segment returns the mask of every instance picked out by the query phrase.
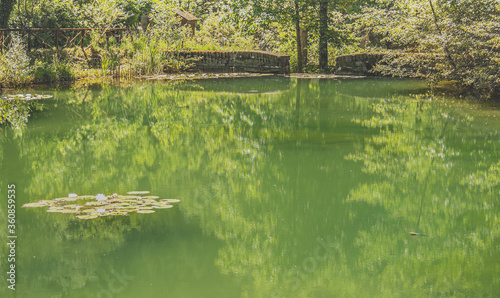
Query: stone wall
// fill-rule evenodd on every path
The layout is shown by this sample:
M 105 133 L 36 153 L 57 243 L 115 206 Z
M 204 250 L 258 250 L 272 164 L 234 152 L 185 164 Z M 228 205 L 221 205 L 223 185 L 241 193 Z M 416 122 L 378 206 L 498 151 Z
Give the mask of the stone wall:
M 217 72 L 242 72 L 263 73 L 290 74 L 290 69 L 289 60 L 291 56 L 260 51 L 167 51 L 168 55 L 174 55 L 187 61 L 192 65 L 187 69 L 190 71 Z
M 342 75 L 379 75 L 376 73 L 371 73 L 370 70 L 380 61 L 384 58 L 385 54 L 380 53 L 376 54 L 357 54 L 337 56 L 335 59 L 336 61 L 335 74 Z
M 442 63 L 446 58 L 444 54 L 428 53 L 373 53 L 371 54 L 365 53 L 363 54 L 357 54 L 337 56 L 336 59 L 336 67 L 335 74 L 340 75 L 347 75 L 380 76 L 381 73 L 371 71 L 375 65 L 379 63 L 384 64 L 391 64 L 391 62 L 397 61 L 398 67 L 414 73 L 419 73 L 423 75 L 430 74 L 435 71 L 435 65 L 438 63 Z M 381 62 L 384 58 L 388 61 Z M 404 72 L 398 75 L 404 76 Z

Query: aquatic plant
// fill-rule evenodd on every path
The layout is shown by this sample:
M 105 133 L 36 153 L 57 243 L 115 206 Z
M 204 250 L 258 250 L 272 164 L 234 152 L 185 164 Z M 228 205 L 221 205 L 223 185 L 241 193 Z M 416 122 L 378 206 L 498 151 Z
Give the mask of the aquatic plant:
M 44 99 L 53 98 L 53 95 L 41 94 L 34 94 L 28 93 L 26 94 L 9 94 L 1 96 L 0 95 L 0 100 L 16 100 L 24 101 L 37 100 Z
M 45 212 L 51 212 L 67 214 L 76 214 L 76 218 L 88 220 L 106 216 L 127 216 L 131 213 L 146 214 L 154 213 L 156 209 L 168 209 L 173 207 L 172 203 L 176 203 L 180 201 L 176 199 L 161 199 L 157 196 L 146 196 L 142 197 L 139 195 L 149 194 L 149 191 L 131 191 L 124 195 L 119 195 L 115 193 L 107 196 L 103 194 L 79 196 L 73 193 L 69 194 L 68 197 L 56 198 L 52 200 L 40 200 L 36 202 L 24 204 L 22 207 L 26 208 L 49 207 Z

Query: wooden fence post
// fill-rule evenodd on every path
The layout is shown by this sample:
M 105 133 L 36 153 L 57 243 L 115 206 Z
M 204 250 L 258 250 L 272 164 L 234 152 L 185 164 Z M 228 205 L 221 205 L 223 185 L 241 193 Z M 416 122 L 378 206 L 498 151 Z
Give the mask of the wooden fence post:
M 31 31 L 29 30 L 27 30 L 28 47 L 28 52 L 32 51 L 31 50 Z
M 0 53 L 3 53 L 4 51 L 4 31 L 1 31 L 0 34 Z
M 87 33 L 85 29 L 82 29 L 81 33 L 81 37 L 80 46 L 83 53 L 87 62 L 87 64 L 89 60 L 86 54 L 84 45 L 85 37 Z
M 55 29 L 53 32 L 55 35 L 55 46 L 57 52 L 59 48 L 59 29 Z

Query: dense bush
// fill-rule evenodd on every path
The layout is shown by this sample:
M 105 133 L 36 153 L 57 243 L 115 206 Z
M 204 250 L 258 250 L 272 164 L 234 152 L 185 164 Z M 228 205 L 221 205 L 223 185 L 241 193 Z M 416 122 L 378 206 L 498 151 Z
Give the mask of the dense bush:
M 19 36 L 13 34 L 10 44 L 4 54 L 0 53 L 0 86 L 17 86 L 25 84 L 31 81 L 31 75 L 30 60 L 27 54 L 24 44 Z
M 44 83 L 60 81 L 66 81 L 71 80 L 75 78 L 74 72 L 71 68 L 71 65 L 68 63 L 62 63 L 56 59 L 53 63 L 37 61 L 33 68 L 33 78 L 36 83 Z
M 407 0 L 398 2 L 390 1 L 380 1 L 379 6 L 366 8 L 360 16 L 357 23 L 357 31 L 363 33 L 366 44 L 371 51 L 408 52 L 428 53 L 432 55 L 401 55 L 394 59 L 389 55 L 376 70 L 388 74 L 399 76 L 406 76 L 425 77 L 435 83 L 443 81 L 452 81 L 479 94 L 491 95 L 500 92 L 500 6 L 496 0 L 454 0 L 450 1 Z
M 41 0 L 33 3 L 31 9 L 25 6 L 23 7 L 17 6 L 11 17 L 10 24 L 10 28 L 72 28 L 79 27 L 80 8 L 75 1 L 67 0 Z

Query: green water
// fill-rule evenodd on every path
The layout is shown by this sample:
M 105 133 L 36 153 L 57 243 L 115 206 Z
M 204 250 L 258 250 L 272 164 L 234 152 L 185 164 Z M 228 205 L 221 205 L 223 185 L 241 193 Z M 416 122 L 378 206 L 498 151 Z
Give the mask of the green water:
M 424 84 L 412 81 L 380 80 L 299 80 L 284 78 L 251 78 L 179 84 L 154 83 L 86 89 L 38 90 L 55 96 L 45 101 L 32 113 L 24 130 L 2 127 L 0 138 L 1 187 L 0 228 L 2 241 L 0 297 L 442 297 L 494 297 L 500 293 L 500 109 L 490 104 L 412 95 L 426 92 Z M 150 190 L 152 194 L 182 200 L 171 209 L 159 210 L 154 214 L 79 220 L 71 214 L 48 213 L 39 208 L 20 208 L 24 203 L 76 194 L 123 193 L 132 190 Z M 7 193 L 7 185 L 16 185 L 16 291 L 8 290 Z M 427 236 L 411 236 L 413 231 Z

